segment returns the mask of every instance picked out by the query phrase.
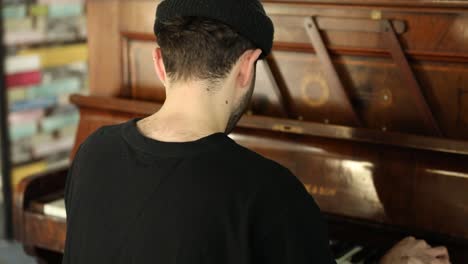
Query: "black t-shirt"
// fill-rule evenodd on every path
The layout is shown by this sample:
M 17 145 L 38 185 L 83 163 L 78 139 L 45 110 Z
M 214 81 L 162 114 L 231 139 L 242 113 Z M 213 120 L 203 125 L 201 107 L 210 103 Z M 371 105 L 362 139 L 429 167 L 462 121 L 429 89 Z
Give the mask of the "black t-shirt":
M 139 132 L 134 119 L 123 124 L 101 128 L 87 139 L 81 146 L 71 167 L 66 186 L 67 238 L 63 263 L 98 264 L 112 263 L 201 264 L 289 264 L 334 263 L 328 245 L 326 225 L 315 202 L 297 178 L 284 167 L 237 144 L 222 132 L 192 142 L 180 143 L 161 142 L 146 137 Z

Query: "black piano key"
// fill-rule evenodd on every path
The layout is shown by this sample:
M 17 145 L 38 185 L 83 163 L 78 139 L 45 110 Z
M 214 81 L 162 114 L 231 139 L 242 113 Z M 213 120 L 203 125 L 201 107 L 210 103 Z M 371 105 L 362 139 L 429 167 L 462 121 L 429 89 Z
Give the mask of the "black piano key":
M 331 250 L 333 253 L 335 259 L 339 259 L 340 258 L 350 251 L 352 249 L 356 246 L 351 243 L 347 242 L 339 242 L 336 244 L 331 246 Z
M 387 248 L 385 248 L 379 247 L 381 248 L 374 249 L 372 253 L 372 254 L 369 255 L 368 258 L 365 259 L 364 264 L 378 264 L 379 260 L 384 256 L 387 250 Z

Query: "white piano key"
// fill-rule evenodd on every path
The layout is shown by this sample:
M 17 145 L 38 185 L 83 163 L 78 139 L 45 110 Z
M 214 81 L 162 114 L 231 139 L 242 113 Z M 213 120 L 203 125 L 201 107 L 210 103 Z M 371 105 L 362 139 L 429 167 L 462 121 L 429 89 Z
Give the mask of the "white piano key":
M 361 246 L 357 246 L 353 248 L 340 258 L 338 259 L 336 259 L 337 264 L 351 264 L 351 261 L 350 261 L 353 255 L 360 251 L 362 248 Z
M 47 215 L 56 217 L 61 218 L 66 218 L 66 214 L 65 205 L 64 199 L 60 199 L 51 202 L 44 205 L 44 214 Z

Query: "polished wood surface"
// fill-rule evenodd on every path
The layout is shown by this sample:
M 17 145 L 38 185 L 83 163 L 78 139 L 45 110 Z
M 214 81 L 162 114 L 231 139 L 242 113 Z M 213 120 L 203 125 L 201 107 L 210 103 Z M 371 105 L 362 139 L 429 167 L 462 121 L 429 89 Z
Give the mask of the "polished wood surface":
M 285 132 L 279 133 L 272 129 L 259 129 L 241 125 L 231 137 L 241 144 L 279 162 L 292 170 L 304 184 L 328 216 L 332 237 L 370 244 L 386 245 L 409 234 L 428 239 L 432 244 L 446 244 L 451 252 L 456 263 L 465 263 L 468 256 L 463 253 L 468 246 L 466 227 L 467 211 L 464 206 L 468 203 L 466 192 L 468 185 L 468 169 L 465 165 L 466 155 L 418 149 L 411 150 L 403 147 L 387 147 L 383 153 L 381 144 L 359 143 L 352 140 L 336 140 Z M 140 103 L 130 100 L 76 96 L 72 100 L 79 105 L 82 116 L 78 140 L 82 141 L 90 134 L 102 126 L 120 123 L 132 118 L 145 116 L 158 108 L 159 104 L 147 103 Z M 23 238 L 24 244 L 31 243 L 39 247 L 46 245 L 48 249 L 61 252 L 63 248 L 65 227 L 62 220 L 44 216 L 33 203 L 39 199 L 29 199 L 30 203 L 22 206 L 28 210 L 23 211 L 25 231 L 29 236 Z M 43 203 L 54 199 L 50 194 L 57 191 L 43 189 L 42 197 L 48 195 L 49 199 L 42 198 Z M 35 189 L 39 186 L 53 186 L 49 183 L 31 184 L 26 182 L 22 185 Z M 351 226 L 357 230 L 342 230 L 345 225 Z M 36 191 L 37 197 L 41 197 L 40 192 Z M 386 236 L 374 236 L 378 233 Z M 43 177 L 48 180 L 53 178 Z
M 468 93 L 467 88 L 468 35 L 464 29 L 468 26 L 467 11 L 459 8 L 439 8 L 413 9 L 399 6 L 380 8 L 369 5 L 354 6 L 318 5 L 265 1 L 266 9 L 274 21 L 276 30 L 273 55 L 266 61 L 275 78 L 268 77 L 268 71 L 259 70 L 258 75 L 257 91 L 254 95 L 252 109 L 253 114 L 281 117 L 354 127 L 358 126 L 351 115 L 347 100 L 351 101 L 352 109 L 362 121 L 361 127 L 382 130 L 466 140 L 468 136 Z M 148 55 L 156 45 L 151 29 L 152 19 L 134 19 L 151 17 L 154 4 L 146 1 L 125 1 L 121 3 L 120 33 L 122 41 L 121 48 L 105 50 L 112 57 L 123 57 L 124 84 L 112 87 L 97 85 L 95 94 L 106 95 L 103 91 L 110 89 L 112 95 L 118 92 L 124 97 L 162 103 L 165 98 L 163 86 L 152 73 L 152 61 Z M 327 71 L 323 71 L 316 49 L 311 42 L 304 26 L 304 20 L 311 16 L 316 17 L 322 37 L 348 97 L 340 96 L 343 92 L 327 81 Z M 388 35 L 377 27 L 388 19 L 392 24 L 398 39 L 393 39 L 394 45 L 388 47 Z M 97 76 L 104 82 L 108 78 L 120 78 L 121 74 Z M 97 61 L 106 61 L 103 55 L 90 58 Z M 359 25 L 367 25 L 358 31 Z M 279 93 L 270 87 L 278 87 Z
M 273 54 L 257 65 L 257 83 L 251 106 L 231 137 L 239 143 L 283 164 L 296 174 L 319 204 L 328 221 L 332 238 L 361 242 L 365 244 L 390 244 L 406 235 L 417 235 L 435 245 L 444 244 L 448 246 L 454 263 L 468 263 L 468 4 L 464 1 L 402 0 L 313 0 L 291 1 L 270 0 L 263 2 L 275 25 L 276 30 Z M 75 95 L 70 100 L 80 108 L 81 118 L 74 151 L 93 132 L 101 126 L 121 123 L 133 118 L 147 116 L 157 111 L 165 99 L 165 89 L 154 73 L 151 52 L 157 45 L 152 29 L 157 1 L 143 0 L 90 0 L 88 4 L 88 21 L 90 53 L 90 96 Z M 15 195 L 15 231 L 17 239 L 23 243 L 28 252 L 61 252 L 64 246 L 65 224 L 63 220 L 47 217 L 40 210 L 42 204 L 62 194 L 66 171 L 34 177 L 23 180 Z M 314 28 L 311 36 L 306 22 L 312 19 Z

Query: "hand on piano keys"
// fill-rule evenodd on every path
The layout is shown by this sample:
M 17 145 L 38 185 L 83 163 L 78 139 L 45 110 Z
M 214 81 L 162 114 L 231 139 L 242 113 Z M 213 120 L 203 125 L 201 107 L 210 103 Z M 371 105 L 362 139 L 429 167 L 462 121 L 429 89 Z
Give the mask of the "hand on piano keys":
M 407 237 L 394 246 L 381 260 L 380 264 L 404 263 L 413 264 L 449 264 L 450 262 L 449 256 L 448 252 L 446 248 L 442 246 L 436 247 L 432 247 L 423 240 L 418 240 L 413 237 Z
M 411 236 L 401 241 L 388 251 L 388 248 L 358 246 L 352 243 L 335 241 L 330 241 L 330 246 L 337 264 L 421 264 L 450 264 L 448 253 L 446 247 L 431 247 L 423 240 L 417 240 Z

